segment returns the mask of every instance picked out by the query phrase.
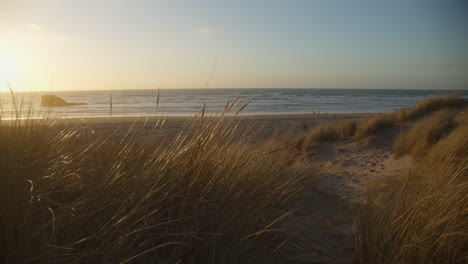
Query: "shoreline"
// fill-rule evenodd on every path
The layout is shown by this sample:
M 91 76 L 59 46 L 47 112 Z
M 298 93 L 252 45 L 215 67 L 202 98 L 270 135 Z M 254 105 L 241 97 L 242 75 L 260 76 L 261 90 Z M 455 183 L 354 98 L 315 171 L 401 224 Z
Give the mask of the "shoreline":
M 382 113 L 344 113 L 312 114 L 305 114 L 303 113 L 293 114 L 287 113 L 289 114 L 270 114 L 248 115 L 237 115 L 239 116 L 229 115 L 221 116 L 208 114 L 203 118 L 218 118 L 222 117 L 227 118 L 236 118 L 242 120 L 256 121 L 263 120 L 291 120 L 289 121 L 298 120 L 313 120 L 317 121 L 324 120 L 337 120 L 357 118 L 366 117 L 380 114 Z M 111 116 L 113 117 L 106 116 L 74 117 L 49 117 L 50 120 L 63 122 L 84 121 L 92 123 L 110 123 L 147 122 L 161 120 L 161 119 L 168 120 L 184 120 L 184 121 L 197 118 L 200 115 L 182 116 L 163 115 L 159 116 L 141 116 L 129 115 L 127 116 Z
M 183 131 L 187 132 L 189 127 L 193 128 L 199 126 L 200 117 L 191 116 L 187 117 L 177 116 L 140 117 L 136 116 L 125 116 L 123 117 L 95 117 L 81 118 L 51 119 L 55 127 L 61 128 L 76 125 L 84 125 L 91 126 L 97 134 L 105 135 L 111 133 L 115 133 L 120 134 L 134 128 L 146 135 L 153 132 L 155 124 L 158 124 L 158 134 L 162 137 L 171 138 Z M 327 123 L 331 123 L 343 120 L 356 119 L 372 116 L 374 114 L 352 113 L 348 113 L 335 116 L 322 114 L 318 115 L 308 114 L 279 115 L 237 116 L 226 116 L 225 121 L 233 120 L 237 124 L 239 131 L 251 131 L 255 133 L 251 134 L 257 138 L 257 144 L 274 135 L 284 135 L 297 136 L 320 124 Z M 206 120 L 220 118 L 220 116 L 208 116 L 203 117 Z

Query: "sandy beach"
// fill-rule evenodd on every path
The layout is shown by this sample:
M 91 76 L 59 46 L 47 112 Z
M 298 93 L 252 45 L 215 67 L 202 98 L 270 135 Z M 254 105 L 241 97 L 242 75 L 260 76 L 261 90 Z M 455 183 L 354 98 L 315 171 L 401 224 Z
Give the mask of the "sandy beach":
M 226 116 L 225 119 L 234 120 L 238 121 L 241 128 L 255 130 L 260 138 L 267 138 L 275 133 L 281 135 L 301 133 L 319 124 L 328 123 L 364 117 L 374 115 L 367 113 L 345 113 L 341 114 L 294 114 L 272 115 L 250 115 L 246 116 L 240 115 L 236 117 L 232 116 Z M 183 129 L 188 127 L 197 125 L 197 117 L 195 116 L 171 116 L 149 117 L 129 116 L 121 117 L 97 117 L 52 119 L 58 127 L 81 124 L 86 124 L 95 129 L 97 133 L 110 133 L 116 130 L 121 131 L 125 131 L 132 127 L 136 128 L 140 131 L 150 131 L 154 128 L 155 124 L 162 125 L 157 129 L 161 135 L 169 136 L 175 135 Z M 220 118 L 219 115 L 207 115 L 205 119 L 215 118 Z

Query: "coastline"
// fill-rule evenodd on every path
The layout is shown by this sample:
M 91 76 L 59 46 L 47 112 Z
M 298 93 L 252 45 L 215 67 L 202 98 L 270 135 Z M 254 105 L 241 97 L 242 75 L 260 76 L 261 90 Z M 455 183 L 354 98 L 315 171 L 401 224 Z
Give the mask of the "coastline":
M 225 118 L 234 118 L 242 120 L 257 121 L 266 120 L 289 121 L 299 121 L 303 120 L 320 121 L 328 121 L 348 119 L 366 117 L 375 115 L 380 113 L 353 113 L 344 113 L 312 114 L 308 114 L 300 113 L 296 114 L 292 113 L 284 114 L 270 114 L 248 115 L 237 115 L 239 116 L 227 115 L 223 116 Z M 121 123 L 148 122 L 160 120 L 169 120 L 184 121 L 197 118 L 197 115 L 185 116 L 166 115 L 156 116 L 148 116 L 127 115 L 123 116 L 116 116 L 108 117 L 101 116 L 79 117 L 58 117 L 56 118 L 52 117 L 49 119 L 59 122 L 67 123 L 68 122 L 85 121 L 92 124 L 101 123 Z M 203 118 L 220 118 L 221 116 L 208 114 Z
M 148 117 L 136 116 L 118 116 L 115 117 L 56 118 L 52 120 L 58 129 L 72 125 L 79 125 L 91 126 L 95 132 L 103 135 L 114 132 L 123 133 L 134 127 L 141 132 L 150 133 L 158 123 L 158 134 L 162 136 L 166 136 L 170 137 L 177 134 L 183 130 L 197 126 L 196 120 L 201 120 L 194 116 L 152 116 Z M 263 115 L 254 115 L 224 116 L 225 120 L 235 120 L 238 124 L 240 132 L 249 129 L 253 131 L 255 136 L 260 139 L 266 139 L 273 135 L 298 135 L 322 123 L 332 123 L 342 120 L 357 119 L 375 115 L 374 114 L 356 113 L 336 114 L 338 115 L 312 114 Z M 213 116 L 207 115 L 204 119 L 220 118 L 220 116 Z

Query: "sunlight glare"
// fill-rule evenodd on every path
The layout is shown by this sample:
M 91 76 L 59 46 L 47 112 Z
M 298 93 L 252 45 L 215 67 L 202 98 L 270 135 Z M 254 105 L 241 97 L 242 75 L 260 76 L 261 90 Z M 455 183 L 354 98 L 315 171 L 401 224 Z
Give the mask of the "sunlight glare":
M 20 81 L 19 78 L 19 71 L 20 65 L 16 59 L 8 53 L 3 51 L 4 50 L 0 50 L 0 80 L 1 84 L 0 87 L 0 91 L 8 91 L 8 86 L 7 88 L 6 82 L 15 83 Z

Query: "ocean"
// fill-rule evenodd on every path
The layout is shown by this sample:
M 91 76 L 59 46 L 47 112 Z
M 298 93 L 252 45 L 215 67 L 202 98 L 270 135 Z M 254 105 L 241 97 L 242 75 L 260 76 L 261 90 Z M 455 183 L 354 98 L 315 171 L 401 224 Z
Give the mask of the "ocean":
M 399 108 L 410 108 L 417 102 L 431 96 L 455 92 L 468 99 L 468 91 L 426 90 L 393 90 L 371 89 L 213 89 L 161 89 L 158 103 L 157 90 L 67 91 L 31 92 L 18 94 L 17 101 L 23 100 L 23 108 L 31 109 L 35 116 L 42 116 L 46 114 L 61 117 L 106 117 L 110 115 L 110 99 L 112 95 L 112 116 L 188 116 L 200 113 L 205 105 L 205 113 L 219 113 L 223 111 L 227 102 L 233 102 L 237 97 L 237 102 L 234 108 L 239 109 L 246 103 L 250 102 L 242 111 L 243 115 L 303 114 L 316 112 L 327 113 L 370 113 L 389 112 Z M 41 95 L 58 95 L 70 103 L 87 103 L 82 105 L 62 107 L 41 107 Z M 11 97 L 9 93 L 1 92 L 0 97 L 4 117 L 13 112 L 11 105 Z

